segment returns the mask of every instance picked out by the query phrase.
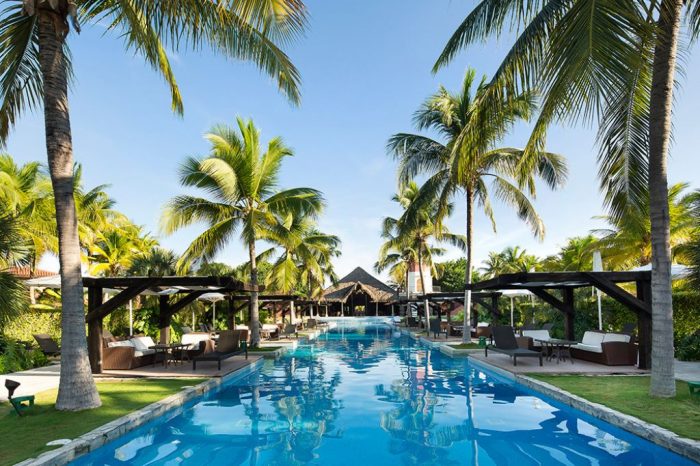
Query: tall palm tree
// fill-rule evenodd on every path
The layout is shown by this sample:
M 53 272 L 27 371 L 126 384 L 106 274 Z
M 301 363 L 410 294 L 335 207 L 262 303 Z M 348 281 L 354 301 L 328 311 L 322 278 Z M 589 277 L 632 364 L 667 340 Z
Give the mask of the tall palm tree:
M 419 187 L 415 181 L 410 181 L 391 199 L 400 205 L 404 211 L 400 218 L 387 217 L 382 220 L 382 237 L 386 239 L 380 250 L 380 264 L 386 261 L 386 256 L 392 251 L 406 251 L 418 268 L 421 282 L 421 293 L 426 293 L 425 284 L 424 269 L 427 265 L 431 273 L 435 272 L 436 264 L 433 258 L 444 253 L 443 249 L 431 244 L 431 242 L 448 243 L 463 250 L 466 246 L 466 238 L 461 235 L 452 234 L 447 227 L 441 224 L 436 224 L 435 220 L 438 213 L 438 204 L 433 202 L 411 210 L 412 205 L 418 197 L 420 191 Z M 453 210 L 450 204 L 447 208 L 449 213 Z M 406 216 L 410 209 L 411 213 L 410 217 Z
M 173 251 L 159 246 L 154 246 L 144 253 L 134 258 L 127 274 L 141 276 L 172 276 L 176 274 L 177 257 Z
M 649 391 L 652 396 L 668 397 L 675 395 L 672 304 L 670 226 L 668 200 L 667 159 L 670 140 L 674 81 L 680 24 L 684 13 L 692 36 L 696 39 L 700 33 L 700 7 L 697 2 L 678 0 L 608 0 L 592 2 L 585 0 L 532 2 L 525 0 L 507 1 L 481 0 L 450 38 L 435 66 L 434 71 L 449 63 L 461 49 L 476 42 L 482 42 L 508 28 L 520 32 L 492 80 L 491 110 L 497 107 L 502 95 L 513 95 L 524 90 L 540 90 L 543 101 L 540 114 L 527 149 L 528 155 L 544 145 L 547 127 L 553 122 L 598 121 L 600 181 L 611 215 L 621 217 L 648 200 L 652 237 L 652 380 Z M 522 163 L 533 164 L 533 158 L 528 156 Z
M 183 227 L 200 222 L 208 223 L 208 228 L 191 243 L 179 261 L 180 265 L 196 260 L 211 261 L 237 232 L 248 249 L 250 270 L 250 282 L 253 287 L 250 301 L 251 321 L 251 347 L 259 344 L 258 277 L 256 241 L 269 239 L 269 228 L 281 219 L 315 217 L 321 210 L 324 203 L 321 193 L 311 188 L 295 188 L 277 192 L 278 177 L 283 159 L 293 154 L 278 136 L 269 141 L 266 148 L 261 147 L 259 131 L 251 121 L 238 118 L 236 128 L 220 125 L 215 127 L 205 136 L 211 145 L 210 155 L 203 158 L 187 158 L 180 170 L 180 181 L 183 186 L 199 188 L 211 197 L 181 195 L 174 198 L 169 202 L 163 214 L 162 226 L 165 233 L 171 233 Z
M 542 264 L 543 269 L 549 271 L 590 271 L 593 267 L 593 252 L 597 247 L 597 238 L 591 234 L 586 236 L 569 238 L 565 244 L 556 255 L 550 256 L 545 259 Z
M 628 214 L 621 217 L 611 215 L 600 217 L 610 223 L 610 228 L 593 231 L 599 238 L 596 245 L 603 253 L 609 267 L 617 269 L 627 269 L 637 266 L 646 265 L 652 262 L 652 255 L 651 226 L 648 203 L 635 209 L 629 209 Z M 669 216 L 669 242 L 671 249 L 672 257 L 676 257 L 678 251 L 691 240 L 697 226 L 696 218 L 694 214 L 694 205 L 695 193 L 686 194 L 685 190 L 689 187 L 687 183 L 677 183 L 670 187 L 668 192 Z
M 495 225 L 489 190 L 502 202 L 515 208 L 519 217 L 529 225 L 535 235 L 541 238 L 544 234 L 544 226 L 527 195 L 535 196 L 535 178 L 539 176 L 552 190 L 560 187 L 565 181 L 567 172 L 563 158 L 558 155 L 538 150 L 535 155 L 536 164 L 525 166 L 521 163 L 526 153 L 521 149 L 497 146 L 516 121 L 528 118 L 536 108 L 532 94 L 522 94 L 510 99 L 503 98 L 497 110 L 487 119 L 481 118 L 483 95 L 489 91 L 483 78 L 472 95 L 476 72 L 470 68 L 466 73 L 460 91 L 453 94 L 443 87 L 424 103 L 413 117 L 418 130 L 432 129 L 445 139 L 444 143 L 422 135 L 401 133 L 395 135 L 389 140 L 388 149 L 399 161 L 399 180 L 405 184 L 420 174 L 426 174 L 430 177 L 421 188 L 416 200 L 405 214 L 409 218 L 415 218 L 415 210 L 437 199 L 438 207 L 436 218 L 438 223 L 447 215 L 451 200 L 461 192 L 466 201 L 467 268 L 465 274 L 465 328 L 469 328 L 471 301 L 470 285 L 472 272 L 473 217 L 475 204 L 483 208 L 494 229 Z M 464 332 L 465 343 L 469 338 L 469 332 Z
M 485 275 L 492 278 L 498 275 L 507 273 L 530 272 L 534 271 L 539 265 L 539 261 L 536 256 L 527 253 L 527 251 L 517 246 L 505 248 L 502 252 L 490 252 L 488 258 L 484 263 L 484 267 L 481 268 Z
M 56 407 L 60 410 L 76 410 L 97 407 L 100 401 L 89 367 L 84 321 L 80 251 L 72 178 L 73 156 L 68 100 L 68 87 L 72 72 L 67 38 L 71 28 L 80 33 L 80 23 L 106 24 L 108 31 L 124 38 L 126 49 L 142 57 L 164 78 L 170 89 L 173 110 L 182 114 L 183 106 L 180 92 L 168 58 L 167 50 L 200 49 L 205 47 L 230 58 L 251 61 L 275 80 L 286 95 L 294 102 L 298 102 L 298 72 L 276 44 L 284 44 L 301 32 L 305 25 L 305 8 L 301 0 L 283 0 L 271 3 L 265 0 L 226 1 L 196 0 L 184 2 L 158 2 L 146 1 L 116 2 L 105 0 L 7 0 L 0 16 L 0 142 L 4 142 L 10 130 L 22 112 L 43 106 L 48 162 L 54 193 L 62 286 L 62 354 L 61 375 Z

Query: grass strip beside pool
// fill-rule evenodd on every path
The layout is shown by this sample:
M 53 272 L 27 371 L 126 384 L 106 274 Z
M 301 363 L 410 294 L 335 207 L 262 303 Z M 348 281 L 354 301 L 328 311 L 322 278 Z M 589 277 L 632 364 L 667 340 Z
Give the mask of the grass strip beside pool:
M 103 405 L 98 409 L 75 412 L 62 412 L 55 410 L 54 405 L 57 393 L 55 389 L 36 394 L 36 405 L 22 417 L 18 417 L 9 403 L 5 402 L 0 404 L 0 436 L 3 446 L 0 450 L 0 465 L 10 465 L 38 455 L 55 447 L 47 447 L 46 443 L 53 440 L 66 438 L 73 439 L 113 420 L 180 391 L 185 386 L 196 385 L 205 379 L 131 379 L 120 381 L 98 381 L 97 385 Z
M 555 386 L 586 399 L 667 429 L 681 436 L 700 441 L 700 400 L 691 398 L 686 382 L 677 381 L 677 394 L 675 398 L 665 399 L 653 398 L 648 395 L 650 382 L 650 376 L 601 376 L 527 374 L 531 377 Z
M 483 347 L 479 347 L 478 343 L 463 343 L 459 344 L 450 344 L 449 346 L 455 349 L 461 350 L 466 349 L 483 349 Z
M 249 352 L 273 352 L 281 348 L 281 346 L 260 346 L 262 347 L 257 347 L 249 348 Z

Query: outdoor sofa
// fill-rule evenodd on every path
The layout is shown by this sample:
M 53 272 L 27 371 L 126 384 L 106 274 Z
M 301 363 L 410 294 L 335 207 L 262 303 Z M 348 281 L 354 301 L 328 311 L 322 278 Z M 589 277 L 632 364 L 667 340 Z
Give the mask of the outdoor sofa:
M 611 366 L 628 365 L 637 365 L 637 347 L 631 335 L 619 333 L 611 333 L 596 331 L 586 331 L 583 336 L 581 343 L 572 346 L 571 353 L 573 358 Z
M 216 346 L 215 351 L 211 352 L 205 353 L 192 359 L 192 369 L 195 370 L 198 362 L 217 362 L 218 370 L 221 370 L 221 362 L 235 355 L 245 353 L 245 358 L 248 359 L 248 351 L 246 342 L 248 335 L 248 330 L 227 330 L 221 331 Z
M 154 363 L 155 354 L 155 350 L 149 347 L 156 345 L 151 337 L 145 336 L 135 336 L 129 339 L 118 339 L 108 334 L 103 336 L 103 353 L 102 368 L 106 370 L 128 370 Z
M 489 350 L 511 356 L 513 360 L 513 365 L 517 367 L 517 357 L 535 357 L 539 358 L 539 365 L 543 366 L 543 356 L 542 352 L 521 348 L 518 343 L 513 330 L 510 326 L 492 326 L 494 344 L 485 346 L 485 357 L 488 357 Z

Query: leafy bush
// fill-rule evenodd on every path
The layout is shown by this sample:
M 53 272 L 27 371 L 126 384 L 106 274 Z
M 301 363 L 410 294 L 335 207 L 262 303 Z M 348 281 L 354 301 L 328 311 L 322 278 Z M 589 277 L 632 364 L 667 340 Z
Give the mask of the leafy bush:
M 676 356 L 679 360 L 686 361 L 700 361 L 700 334 L 695 334 L 686 336 L 681 339 L 676 348 Z
M 0 373 L 7 373 L 16 372 L 38 367 L 44 366 L 48 364 L 48 358 L 38 349 L 26 349 L 22 343 L 6 339 L 4 341 L 3 354 L 0 354 Z

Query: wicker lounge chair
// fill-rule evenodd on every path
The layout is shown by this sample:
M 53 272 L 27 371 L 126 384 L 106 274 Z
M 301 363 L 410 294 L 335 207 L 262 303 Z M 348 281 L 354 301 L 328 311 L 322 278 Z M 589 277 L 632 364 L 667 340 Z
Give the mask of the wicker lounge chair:
M 444 334 L 446 339 L 448 338 L 448 333 L 447 329 L 443 329 L 441 323 L 441 321 L 437 319 L 434 319 L 430 321 L 430 333 L 434 334 L 433 335 L 433 338 L 438 338 L 440 334 Z
M 281 334 L 283 337 L 290 338 L 292 337 L 296 338 L 298 337 L 297 328 L 296 324 L 294 324 L 290 323 L 285 325 L 283 330 L 282 330 Z
M 236 355 L 245 353 L 245 358 L 248 359 L 248 351 L 246 342 L 248 330 L 227 330 L 220 332 L 220 336 L 216 346 L 216 351 L 205 353 L 192 359 L 193 371 L 196 370 L 197 362 L 213 361 L 217 362 L 218 370 L 221 370 L 221 361 Z
M 46 334 L 34 334 L 33 336 L 40 348 L 43 353 L 48 356 L 57 356 L 61 354 L 61 350 L 58 344 L 50 335 Z
M 539 358 L 539 365 L 543 366 L 543 356 L 541 352 L 520 348 L 516 339 L 513 329 L 508 326 L 492 326 L 494 345 L 487 345 L 485 348 L 485 357 L 488 357 L 488 353 L 489 349 L 494 352 L 510 355 L 513 359 L 513 365 L 517 367 L 517 357 L 535 357 Z

